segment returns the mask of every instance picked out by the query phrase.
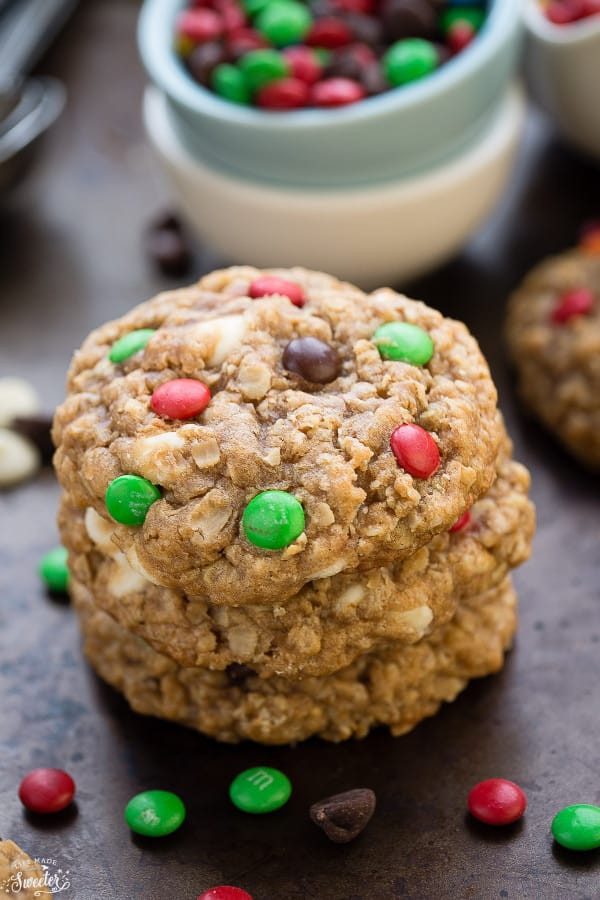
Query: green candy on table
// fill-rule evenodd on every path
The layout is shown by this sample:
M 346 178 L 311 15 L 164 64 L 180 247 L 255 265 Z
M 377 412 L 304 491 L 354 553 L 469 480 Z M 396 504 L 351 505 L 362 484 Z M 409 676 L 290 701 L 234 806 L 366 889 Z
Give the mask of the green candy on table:
M 266 7 L 258 16 L 254 24 L 255 28 L 277 47 L 282 47 L 301 42 L 310 29 L 312 22 L 312 16 L 307 6 L 293 0 L 276 0 Z
M 161 497 L 160 490 L 145 478 L 135 475 L 127 474 L 118 477 L 111 482 L 107 489 L 105 500 L 107 510 L 113 519 L 128 526 L 138 526 L 143 524 L 150 506 Z
M 416 366 L 423 366 L 427 364 L 433 355 L 434 347 L 432 340 L 426 332 L 418 326 L 405 322 L 390 322 L 379 327 L 373 335 L 373 341 L 377 346 L 380 354 L 383 359 L 407 362 Z
M 51 550 L 43 556 L 40 562 L 38 570 L 41 578 L 49 590 L 55 592 L 67 592 L 70 574 L 67 565 L 67 558 L 68 554 L 66 548 L 60 546 Z
M 292 789 L 291 784 L 286 775 L 279 770 L 268 767 L 253 767 L 242 772 L 234 779 L 230 786 L 229 793 L 232 803 L 239 809 L 247 813 L 258 814 L 270 813 L 283 806 L 289 799 Z
M 468 22 L 476 32 L 480 30 L 485 20 L 485 11 L 480 8 L 466 6 L 453 9 L 448 9 L 443 12 L 440 21 L 442 31 L 445 35 L 452 26 L 458 22 Z
M 253 544 L 264 549 L 283 549 L 293 542 L 303 532 L 305 525 L 305 518 L 302 505 L 292 494 L 277 490 L 269 490 L 256 495 L 247 505 L 243 515 L 243 526 L 246 537 Z
M 239 60 L 239 67 L 244 76 L 246 85 L 253 94 L 272 81 L 286 76 L 289 72 L 289 65 L 286 59 L 278 51 L 270 49 L 263 49 L 249 52 Z
M 251 99 L 251 94 L 243 74 L 240 69 L 233 65 L 228 63 L 224 63 L 217 66 L 212 73 L 211 82 L 212 87 L 215 92 L 222 97 L 230 101 L 243 105 L 249 104 Z
M 562 846 L 568 849 L 579 851 L 593 850 L 600 847 L 600 807 L 587 804 L 576 804 L 562 808 L 554 818 L 551 828 L 554 839 Z
M 117 364 L 122 362 L 145 347 L 150 337 L 155 333 L 155 329 L 140 329 L 128 333 L 122 337 L 113 344 L 109 353 L 109 357 L 110 361 Z
M 162 790 L 149 790 L 134 796 L 128 803 L 125 810 L 125 819 L 128 826 L 138 834 L 149 837 L 161 837 L 172 833 L 180 827 L 186 817 L 186 809 L 181 799 L 174 793 Z
M 399 41 L 391 46 L 383 56 L 382 64 L 385 75 L 391 85 L 398 86 L 415 81 L 431 73 L 437 68 L 439 61 L 437 50 L 431 42 L 417 38 L 410 38 Z

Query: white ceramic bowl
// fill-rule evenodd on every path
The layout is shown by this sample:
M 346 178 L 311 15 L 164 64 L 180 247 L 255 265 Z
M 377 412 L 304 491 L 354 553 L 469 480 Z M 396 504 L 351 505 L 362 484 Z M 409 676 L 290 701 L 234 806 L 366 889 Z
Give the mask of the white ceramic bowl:
M 565 26 L 554 25 L 545 18 L 537 0 L 525 0 L 524 14 L 527 31 L 525 62 L 531 93 L 538 103 L 552 116 L 563 135 L 581 150 L 600 159 L 600 14 Z
M 466 148 L 460 156 L 418 176 L 365 187 L 340 190 L 315 190 L 284 188 L 248 180 L 219 171 L 191 156 L 181 143 L 169 117 L 166 99 L 156 88 L 147 89 L 143 111 L 147 132 L 171 181 L 182 213 L 203 239 L 221 254 L 226 262 L 247 263 L 263 267 L 300 265 L 327 271 L 367 288 L 411 278 L 452 257 L 493 209 L 506 184 L 524 118 L 524 99 L 515 87 L 507 92 L 486 132 Z

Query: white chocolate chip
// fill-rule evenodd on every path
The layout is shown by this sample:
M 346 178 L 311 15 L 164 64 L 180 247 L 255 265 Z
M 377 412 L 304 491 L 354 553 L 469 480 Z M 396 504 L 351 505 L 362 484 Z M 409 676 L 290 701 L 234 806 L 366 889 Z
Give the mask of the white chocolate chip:
M 112 556 L 117 547 L 112 540 L 115 530 L 113 524 L 98 514 L 92 507 L 87 507 L 84 519 L 85 527 L 89 538 L 102 552 Z
M 206 346 L 205 362 L 209 366 L 217 366 L 223 363 L 230 354 L 239 344 L 246 330 L 243 315 L 232 315 L 213 319 L 199 323 L 191 329 L 190 337 Z
M 424 635 L 433 618 L 433 613 L 430 607 L 426 606 L 421 606 L 413 609 L 394 614 L 394 619 L 397 623 L 409 628 L 414 631 L 420 636 Z
M 191 455 L 197 467 L 201 469 L 211 467 L 219 463 L 220 459 L 220 451 L 218 443 L 214 435 L 208 432 L 204 437 L 196 440 L 191 444 Z
M 213 541 L 216 537 L 225 527 L 232 513 L 231 506 L 222 493 L 217 490 L 213 489 L 196 504 L 190 515 L 190 523 L 193 528 L 198 530 L 205 541 Z
M 239 624 L 230 628 L 228 632 L 227 637 L 230 649 L 233 655 L 239 658 L 246 659 L 252 658 L 257 646 L 258 639 L 258 635 L 255 629 L 246 625 Z
M 335 612 L 339 615 L 343 615 L 348 613 L 352 613 L 363 598 L 365 593 L 364 588 L 359 584 L 350 585 L 336 600 L 334 606 Z
M 156 585 L 160 585 L 160 582 L 147 571 L 140 560 L 134 545 L 131 545 L 125 552 L 128 561 L 132 569 L 148 581 Z
M 177 478 L 184 463 L 182 456 L 178 453 L 185 445 L 185 440 L 176 432 L 171 431 L 140 438 L 135 441 L 130 451 L 133 467 L 144 477 L 153 483 L 167 485 Z
M 270 466 L 274 467 L 279 465 L 281 461 L 281 452 L 279 447 L 273 447 L 268 450 L 262 457 L 263 462 Z
M 40 401 L 37 393 L 30 383 L 18 377 L 5 377 L 0 379 L 0 426 L 7 426 L 17 417 L 34 415 L 40 411 Z
M 37 471 L 41 463 L 40 455 L 36 447 L 28 440 L 16 433 L 4 428 L 0 428 L 0 487 L 15 485 L 33 476 Z
M 122 552 L 117 552 L 113 557 L 113 564 L 108 581 L 108 586 L 111 593 L 116 597 L 124 597 L 131 593 L 140 592 L 144 591 L 148 584 L 148 580 L 133 569 Z
M 245 360 L 240 367 L 238 375 L 238 383 L 240 391 L 243 397 L 248 400 L 255 400 L 262 399 L 268 391 L 271 385 L 271 380 L 272 374 L 270 370 L 263 362 L 259 361 Z
M 342 571 L 346 567 L 347 561 L 343 558 L 334 562 L 324 569 L 310 575 L 308 579 L 313 580 L 330 577 Z
M 334 523 L 335 517 L 333 512 L 328 504 L 324 502 L 320 502 L 316 506 L 312 514 L 313 520 L 318 527 L 326 527 Z

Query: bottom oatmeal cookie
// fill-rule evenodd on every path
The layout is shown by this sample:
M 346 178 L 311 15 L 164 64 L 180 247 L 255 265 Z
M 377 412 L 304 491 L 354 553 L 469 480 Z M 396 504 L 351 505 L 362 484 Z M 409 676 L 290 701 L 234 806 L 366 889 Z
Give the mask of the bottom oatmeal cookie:
M 121 691 L 136 711 L 180 722 L 222 741 L 233 742 L 248 739 L 267 744 L 293 743 L 317 734 L 330 742 L 365 736 L 371 727 L 385 723 L 395 736 L 410 731 L 420 720 L 435 713 L 443 701 L 453 701 L 471 678 L 487 675 L 500 669 L 516 628 L 516 597 L 508 576 L 501 584 L 482 593 L 462 599 L 452 620 L 414 645 L 390 646 L 362 655 L 351 664 L 330 675 L 293 680 L 279 676 L 264 679 L 241 666 L 227 672 L 197 667 L 182 667 L 118 624 L 111 616 L 96 607 L 91 593 L 81 584 L 74 593 L 74 602 L 80 618 L 86 656 L 102 678 Z

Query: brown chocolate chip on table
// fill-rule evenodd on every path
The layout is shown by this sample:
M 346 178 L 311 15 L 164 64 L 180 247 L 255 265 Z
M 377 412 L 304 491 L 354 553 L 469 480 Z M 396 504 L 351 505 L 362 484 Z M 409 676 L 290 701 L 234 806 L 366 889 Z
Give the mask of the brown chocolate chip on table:
M 19 416 L 14 418 L 10 423 L 10 428 L 33 443 L 39 451 L 44 464 L 48 464 L 52 461 L 52 457 L 54 452 L 54 446 L 51 438 L 52 416 L 36 415 L 31 416 Z
M 191 260 L 191 253 L 183 227 L 178 218 L 171 213 L 166 213 L 150 224 L 145 236 L 145 245 L 148 254 L 158 269 L 167 276 L 178 276 L 186 274 L 190 270 Z
M 311 820 L 322 829 L 330 840 L 336 843 L 346 843 L 351 841 L 359 835 L 369 822 L 375 810 L 376 796 L 372 790 L 367 788 L 359 788 L 346 791 L 326 798 L 311 805 L 309 812 Z

